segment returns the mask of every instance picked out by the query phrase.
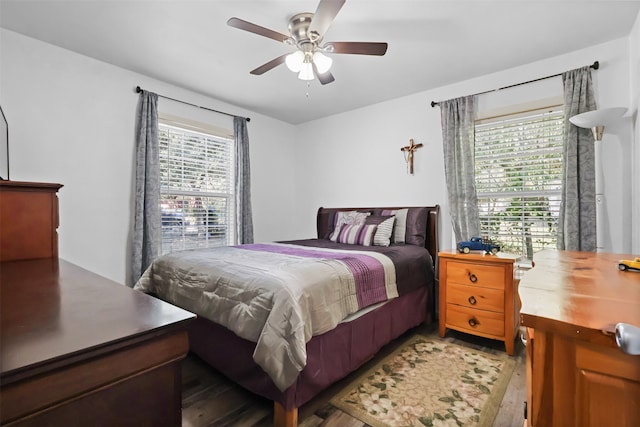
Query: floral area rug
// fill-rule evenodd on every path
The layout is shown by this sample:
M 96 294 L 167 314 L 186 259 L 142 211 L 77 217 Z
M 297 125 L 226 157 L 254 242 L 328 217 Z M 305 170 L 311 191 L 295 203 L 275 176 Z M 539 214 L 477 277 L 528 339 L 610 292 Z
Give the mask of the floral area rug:
M 330 404 L 374 427 L 393 426 L 463 426 L 486 427 L 492 425 L 515 365 L 515 361 L 505 354 L 494 355 L 431 337 L 414 336 L 372 369 L 357 379 L 330 400 Z

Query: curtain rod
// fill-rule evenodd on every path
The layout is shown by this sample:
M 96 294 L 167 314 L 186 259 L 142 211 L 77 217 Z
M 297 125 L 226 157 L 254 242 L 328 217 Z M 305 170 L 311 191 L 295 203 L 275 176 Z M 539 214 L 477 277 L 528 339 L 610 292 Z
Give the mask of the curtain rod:
M 178 102 L 195 107 L 210 111 L 229 116 L 234 117 L 238 117 L 236 115 L 221 111 L 201 106 L 169 97 L 162 95 L 157 94 L 159 97 L 167 99 Z M 138 93 L 142 92 L 144 90 L 139 86 L 137 86 L 135 91 Z M 246 118 L 247 122 L 249 122 L 251 118 L 247 117 Z
M 520 83 L 514 84 L 496 89 L 490 90 L 485 91 L 474 94 L 475 95 L 479 95 L 491 92 L 497 91 L 514 87 L 535 82 L 559 76 L 561 76 L 563 73 L 556 74 Z M 589 67 L 596 70 L 599 69 L 599 61 L 596 61 Z M 440 102 L 431 101 L 431 106 L 434 107 L 440 104 Z

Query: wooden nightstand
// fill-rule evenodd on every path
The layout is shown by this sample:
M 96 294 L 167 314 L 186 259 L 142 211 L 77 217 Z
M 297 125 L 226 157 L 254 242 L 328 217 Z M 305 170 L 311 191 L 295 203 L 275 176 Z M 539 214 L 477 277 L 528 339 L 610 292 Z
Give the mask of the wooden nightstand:
M 507 354 L 514 355 L 514 342 L 519 326 L 519 305 L 514 272 L 514 263 L 521 257 L 514 255 L 500 253 L 493 255 L 478 253 L 462 254 L 455 250 L 439 252 L 439 335 L 444 338 L 447 328 L 484 337 L 504 341 Z

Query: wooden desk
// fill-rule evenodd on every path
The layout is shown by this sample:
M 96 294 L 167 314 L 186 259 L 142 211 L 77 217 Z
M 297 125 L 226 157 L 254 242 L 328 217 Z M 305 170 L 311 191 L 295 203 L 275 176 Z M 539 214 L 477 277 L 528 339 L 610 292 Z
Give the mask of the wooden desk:
M 548 250 L 534 255 L 535 267 L 523 275 L 519 287 L 521 302 L 521 324 L 527 327 L 527 379 L 528 425 L 536 427 L 574 427 L 603 426 L 630 427 L 640 425 L 640 356 L 630 356 L 619 350 L 615 343 L 615 325 L 620 322 L 640 326 L 640 273 L 618 271 L 617 261 L 632 255 Z
M 196 316 L 191 313 L 106 279 L 62 260 L 50 259 L 4 262 L 0 266 L 0 424 L 26 426 L 143 425 L 156 426 L 181 424 L 181 362 L 188 350 L 187 323 Z

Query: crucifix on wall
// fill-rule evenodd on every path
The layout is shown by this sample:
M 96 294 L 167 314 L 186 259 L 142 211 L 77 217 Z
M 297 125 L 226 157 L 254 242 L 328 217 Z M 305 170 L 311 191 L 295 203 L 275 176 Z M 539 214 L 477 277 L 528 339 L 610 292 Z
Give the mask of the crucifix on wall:
M 405 156 L 405 160 L 408 164 L 410 174 L 413 174 L 414 170 L 413 169 L 413 165 L 414 151 L 423 146 L 423 143 L 415 144 L 413 139 L 410 139 L 410 144 L 407 146 L 401 148 L 401 151 L 404 152 Z

